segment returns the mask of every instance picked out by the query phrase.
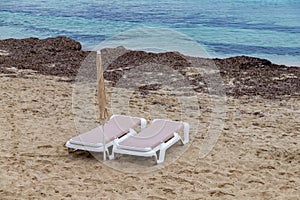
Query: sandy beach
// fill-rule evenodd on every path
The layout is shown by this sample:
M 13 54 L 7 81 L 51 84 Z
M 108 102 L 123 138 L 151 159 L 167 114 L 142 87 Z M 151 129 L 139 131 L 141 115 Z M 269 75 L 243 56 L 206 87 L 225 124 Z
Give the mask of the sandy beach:
M 119 79 L 128 69 L 132 70 L 147 63 L 147 71 L 158 65 L 167 66 L 172 69 L 178 69 L 181 75 L 190 81 L 188 85 L 197 101 L 198 108 L 191 107 L 186 110 L 186 119 L 191 119 L 191 142 L 186 146 L 176 145 L 167 151 L 166 162 L 161 165 L 156 165 L 153 159 L 119 155 L 116 160 L 107 161 L 97 160 L 91 153 L 79 151 L 69 154 L 64 143 L 82 131 L 91 129 L 97 125 L 95 90 L 93 83 L 86 85 L 88 96 L 76 94 L 76 78 L 78 66 L 83 62 L 92 64 L 87 57 L 95 55 L 80 50 L 81 47 L 71 48 L 74 42 L 67 40 L 59 50 L 49 48 L 34 55 L 29 48 L 24 56 L 32 55 L 34 60 L 39 56 L 45 60 L 35 61 L 30 58 L 20 58 L 15 46 L 9 48 L 10 41 L 1 42 L 0 102 L 1 106 L 0 119 L 0 175 L 0 199 L 296 199 L 300 197 L 300 111 L 299 80 L 300 68 L 291 68 L 271 64 L 265 60 L 241 57 L 213 61 L 221 76 L 225 90 L 226 115 L 223 119 L 223 128 L 216 144 L 208 155 L 203 158 L 198 155 L 206 141 L 212 120 L 213 105 L 212 99 L 217 98 L 210 92 L 204 75 L 208 73 L 209 68 L 193 68 L 193 58 L 185 57 L 177 53 L 151 54 L 126 50 L 121 48 L 103 53 L 107 60 L 104 60 L 106 85 L 110 102 L 110 114 L 127 114 L 144 117 L 149 121 L 162 115 L 175 120 L 179 120 L 180 109 L 178 99 L 168 93 L 168 88 L 158 79 L 131 92 L 127 109 L 117 98 L 116 91 L 121 88 L 125 95 L 127 90 L 121 86 Z M 78 114 L 79 104 L 87 108 L 82 115 Z M 70 65 L 66 66 L 62 63 L 70 61 Z M 54 55 L 47 57 L 50 50 Z M 26 42 L 41 42 L 39 41 L 22 41 Z

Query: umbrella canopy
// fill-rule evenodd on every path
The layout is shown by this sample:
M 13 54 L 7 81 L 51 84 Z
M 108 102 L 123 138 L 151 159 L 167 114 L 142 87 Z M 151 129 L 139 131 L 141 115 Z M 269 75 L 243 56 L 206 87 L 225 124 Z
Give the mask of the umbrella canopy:
M 103 141 L 105 141 L 105 137 L 104 124 L 105 124 L 108 117 L 107 104 L 106 99 L 106 95 L 104 83 L 103 71 L 101 59 L 101 52 L 99 51 L 97 51 L 96 62 L 97 69 L 98 87 L 98 102 L 100 114 L 99 117 L 100 124 L 102 125 L 103 131 Z M 105 156 L 106 151 L 105 142 L 103 144 L 103 157 L 104 161 L 106 158 L 106 154 Z
M 107 108 L 106 95 L 104 83 L 103 71 L 101 59 L 101 55 L 100 51 L 97 51 L 97 60 L 96 60 L 98 80 L 98 99 L 100 115 L 99 118 L 100 123 L 103 124 L 105 123 L 108 116 Z

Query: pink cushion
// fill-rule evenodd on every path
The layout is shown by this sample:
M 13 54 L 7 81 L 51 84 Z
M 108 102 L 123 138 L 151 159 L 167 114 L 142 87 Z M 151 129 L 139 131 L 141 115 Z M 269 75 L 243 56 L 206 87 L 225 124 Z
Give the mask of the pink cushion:
M 112 141 L 116 138 L 128 133 L 130 128 L 133 128 L 140 124 L 140 118 L 131 117 L 127 116 L 119 115 L 114 117 L 110 120 L 104 125 L 105 140 L 105 144 Z M 90 146 L 97 147 L 102 146 L 103 140 L 103 126 L 99 126 L 87 132 L 79 135 L 71 139 L 70 142 L 74 144 Z
M 124 148 L 129 147 L 129 149 L 135 148 L 140 150 L 145 149 L 149 150 L 149 148 L 153 149 L 154 148 L 160 144 L 168 140 L 173 137 L 175 131 L 176 132 L 177 132 L 184 127 L 182 122 L 171 121 L 165 120 L 158 120 L 154 122 L 149 127 L 143 130 L 139 133 L 119 143 L 119 147 Z

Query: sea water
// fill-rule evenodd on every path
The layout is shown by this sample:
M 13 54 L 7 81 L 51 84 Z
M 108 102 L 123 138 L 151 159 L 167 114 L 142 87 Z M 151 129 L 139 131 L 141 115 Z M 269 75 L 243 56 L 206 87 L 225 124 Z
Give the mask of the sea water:
M 146 0 L 60 0 L 29 0 L 13 0 L 5 1 L 1 0 L 0 5 L 0 39 L 36 37 L 40 38 L 53 37 L 61 35 L 70 37 L 82 43 L 84 49 L 91 49 L 100 43 L 128 31 L 132 33 L 122 37 L 121 45 L 132 44 L 140 35 L 134 34 L 142 31 L 135 32 L 130 30 L 140 30 L 144 27 L 156 27 L 156 34 L 161 30 L 165 30 L 169 33 L 176 32 L 180 34 L 171 34 L 168 41 L 159 40 L 163 43 L 173 43 L 174 50 L 180 50 L 182 44 L 180 40 L 184 34 L 182 41 L 188 38 L 203 47 L 207 52 L 207 57 L 227 57 L 239 55 L 245 55 L 266 58 L 276 63 L 300 66 L 300 0 L 176 0 L 158 0 L 154 1 Z M 190 47 L 191 55 L 194 50 Z

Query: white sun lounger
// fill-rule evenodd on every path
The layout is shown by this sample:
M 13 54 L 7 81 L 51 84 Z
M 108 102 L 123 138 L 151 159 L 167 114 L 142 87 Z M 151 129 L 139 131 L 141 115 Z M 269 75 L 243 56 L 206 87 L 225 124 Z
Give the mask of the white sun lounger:
M 132 135 L 127 135 L 123 138 L 117 139 L 114 141 L 112 153 L 111 158 L 114 159 L 114 153 L 126 154 L 138 156 L 150 157 L 154 156 L 157 162 L 160 163 L 164 162 L 165 154 L 166 150 L 174 144 L 180 140 L 184 144 L 188 143 L 189 139 L 189 124 L 185 122 L 181 122 L 161 119 L 154 119 L 150 126 L 142 130 L 140 133 Z M 184 135 L 184 141 L 177 132 L 183 129 Z M 160 151 L 158 159 L 157 157 L 156 151 Z
M 109 154 L 108 148 L 112 146 L 114 139 L 119 138 L 127 134 L 131 135 L 137 133 L 133 129 L 140 125 L 142 129 L 146 127 L 146 120 L 143 118 L 134 117 L 122 115 L 113 115 L 110 119 L 104 126 L 105 149 L 108 156 Z M 99 126 L 89 131 L 79 135 L 67 141 L 66 146 L 68 150 L 72 149 L 89 151 L 94 152 L 103 152 L 103 126 Z

